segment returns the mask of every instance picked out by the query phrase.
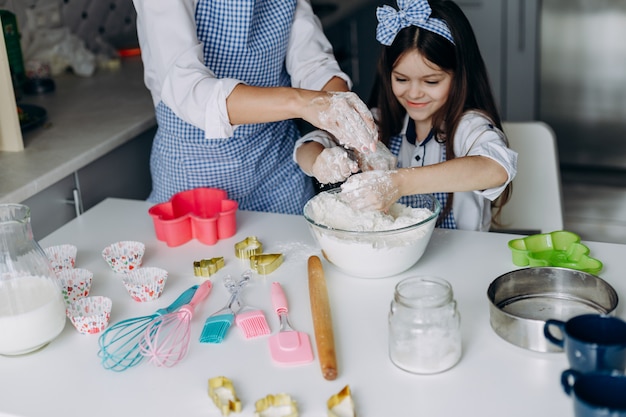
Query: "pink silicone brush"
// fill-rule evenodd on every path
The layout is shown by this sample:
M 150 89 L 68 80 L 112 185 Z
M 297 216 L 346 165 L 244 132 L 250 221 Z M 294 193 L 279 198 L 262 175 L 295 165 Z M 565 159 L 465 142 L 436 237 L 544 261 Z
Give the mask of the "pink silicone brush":
M 263 311 L 259 309 L 241 303 L 242 305 L 240 309 L 236 312 L 235 321 L 236 325 L 240 328 L 247 339 L 258 337 L 269 334 L 271 332 Z M 248 281 L 250 278 L 249 272 L 243 274 L 243 280 Z
M 271 331 L 267 322 L 263 311 L 249 306 L 245 306 L 236 314 L 235 319 L 236 325 L 240 328 L 247 339 L 263 336 L 271 333 Z

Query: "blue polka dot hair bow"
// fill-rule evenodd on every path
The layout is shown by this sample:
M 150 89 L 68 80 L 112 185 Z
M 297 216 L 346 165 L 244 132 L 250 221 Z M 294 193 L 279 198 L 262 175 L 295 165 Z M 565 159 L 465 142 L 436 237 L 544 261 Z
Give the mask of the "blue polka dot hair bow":
M 454 44 L 453 38 L 449 28 L 443 20 L 434 18 L 430 18 L 432 11 L 427 0 L 397 0 L 399 11 L 388 5 L 377 8 L 376 15 L 379 23 L 377 29 L 376 37 L 379 42 L 384 45 L 390 45 L 400 30 L 406 27 L 412 26 L 416 26 L 435 33 L 445 38 Z

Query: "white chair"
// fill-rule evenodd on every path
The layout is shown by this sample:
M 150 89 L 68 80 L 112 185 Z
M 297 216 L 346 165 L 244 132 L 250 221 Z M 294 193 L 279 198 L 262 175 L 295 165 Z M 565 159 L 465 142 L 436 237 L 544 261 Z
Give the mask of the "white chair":
M 513 181 L 512 197 L 501 211 L 500 225 L 491 227 L 496 231 L 525 234 L 546 233 L 563 229 L 562 193 L 558 153 L 554 131 L 546 123 L 535 121 L 530 122 L 503 122 L 503 129 L 508 138 L 510 147 L 518 153 L 517 174 Z

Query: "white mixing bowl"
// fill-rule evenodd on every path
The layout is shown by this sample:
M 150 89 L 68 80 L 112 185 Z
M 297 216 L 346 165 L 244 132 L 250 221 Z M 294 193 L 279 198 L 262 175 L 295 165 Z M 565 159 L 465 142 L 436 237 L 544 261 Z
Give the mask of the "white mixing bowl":
M 376 230 L 369 216 L 382 216 L 382 213 L 362 212 L 352 211 L 338 199 L 339 188 L 320 193 L 307 202 L 304 208 L 304 216 L 309 224 L 313 235 L 322 249 L 323 256 L 332 264 L 347 274 L 364 278 L 379 278 L 392 276 L 408 270 L 421 258 L 431 238 L 441 207 L 437 199 L 432 195 L 426 194 L 421 196 L 419 203 L 410 208 L 396 204 L 389 212 L 392 223 L 398 217 L 392 230 Z M 339 226 L 343 223 L 349 226 Z

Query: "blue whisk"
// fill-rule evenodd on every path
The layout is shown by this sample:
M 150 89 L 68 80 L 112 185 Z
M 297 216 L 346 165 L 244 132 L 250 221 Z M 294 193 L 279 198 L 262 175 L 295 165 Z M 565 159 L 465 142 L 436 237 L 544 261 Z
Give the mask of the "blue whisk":
M 132 318 L 120 321 L 107 328 L 101 335 L 99 339 L 99 344 L 100 348 L 98 355 L 104 368 L 116 371 L 123 371 L 140 363 L 145 357 L 140 353 L 139 344 L 141 340 L 145 335 L 146 329 L 155 321 L 159 321 L 161 316 L 174 312 L 180 307 L 189 303 L 193 297 L 199 285 L 194 285 L 182 293 L 172 304 L 165 308 L 159 309 L 151 315 Z

